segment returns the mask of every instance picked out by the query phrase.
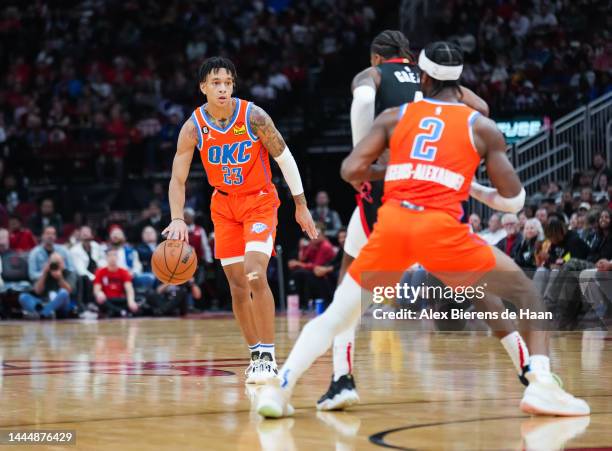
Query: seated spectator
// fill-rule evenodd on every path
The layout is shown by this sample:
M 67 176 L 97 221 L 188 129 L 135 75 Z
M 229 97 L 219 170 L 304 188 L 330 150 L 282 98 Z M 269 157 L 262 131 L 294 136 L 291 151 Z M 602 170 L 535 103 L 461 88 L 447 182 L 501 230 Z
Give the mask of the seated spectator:
M 595 210 L 591 211 L 592 210 L 581 209 L 579 211 L 578 224 L 578 228 L 577 232 L 580 238 L 590 247 L 591 247 L 596 237 L 596 231 L 599 218 L 599 211 Z M 581 222 L 581 217 L 583 219 Z
M 322 277 L 331 276 L 331 282 L 332 286 L 337 285 L 341 266 L 344 254 L 343 248 L 346 240 L 346 229 L 342 228 L 338 233 L 338 250 L 334 258 L 326 265 L 318 265 L 313 268 L 313 272 L 315 276 L 320 278 Z
M 141 243 L 136 246 L 136 250 L 138 254 L 144 272 L 152 273 L 151 263 L 151 259 L 152 255 L 156 248 L 158 243 L 158 235 L 156 230 L 151 226 L 145 226 L 142 231 L 141 238 L 142 239 Z
M 339 214 L 336 211 L 329 208 L 330 201 L 327 191 L 319 191 L 316 196 L 316 207 L 311 212 L 312 217 L 315 222 L 323 222 L 325 229 L 326 238 L 335 238 L 342 225 Z
M 213 264 L 213 257 L 208 238 L 205 230 L 202 226 L 195 224 L 195 211 L 191 208 L 184 208 L 184 219 L 188 229 L 189 237 L 189 243 L 195 250 L 199 262 L 204 262 L 208 264 Z
M 472 213 L 469 217 L 469 223 L 471 227 L 472 231 L 472 233 L 478 234 L 478 233 L 482 232 L 482 225 L 480 216 L 474 213 Z
M 608 194 L 609 182 L 609 178 L 607 174 L 604 173 L 599 176 L 599 185 L 597 189 L 593 194 L 594 201 L 599 204 L 599 203 L 606 204 L 611 200 Z
M 167 225 L 170 220 L 162 214 L 160 203 L 156 200 L 151 200 L 147 208 L 141 213 L 141 219 L 134 228 L 134 235 L 131 239 L 135 241 L 139 238 L 141 233 L 145 227 L 149 226 L 153 227 L 158 236 Z
M 18 251 L 28 251 L 35 247 L 37 243 L 33 233 L 28 228 L 24 228 L 22 222 L 20 215 L 12 214 L 9 219 L 10 243 L 11 249 Z
M 199 286 L 196 284 L 194 279 L 192 279 L 184 284 L 178 285 L 160 284 L 156 289 L 156 295 L 147 297 L 148 302 L 153 309 L 153 316 L 179 315 L 184 317 L 188 312 L 190 302 L 190 298 L 194 300 L 200 300 L 202 297 L 202 292 Z
M 7 229 L 0 228 L 0 276 L 3 281 L 3 290 L 12 289 L 16 291 L 22 291 L 30 288 L 31 284 L 29 282 L 27 253 L 16 251 L 10 248 L 9 233 Z
M 118 266 L 128 270 L 133 279 L 134 287 L 146 291 L 152 289 L 156 279 L 152 273 L 143 273 L 143 268 L 137 251 L 130 245 L 126 242 L 126 238 L 122 228 L 116 225 L 111 228 L 109 239 L 109 247 L 117 250 L 118 256 Z
M 75 272 L 74 266 L 68 250 L 62 245 L 56 244 L 57 237 L 57 233 L 54 226 L 46 226 L 43 231 L 41 239 L 41 243 L 30 251 L 28 259 L 28 268 L 30 280 L 33 282 L 39 280 L 50 257 L 53 253 L 57 253 L 62 257 L 64 267 L 71 272 Z
M 24 312 L 24 317 L 32 319 L 44 318 L 49 319 L 56 316 L 63 317 L 67 317 L 70 312 L 70 295 L 75 291 L 77 281 L 76 272 L 66 269 L 62 256 L 56 252 L 52 252 L 43 267 L 39 277 L 34 283 L 33 294 L 27 293 L 22 293 L 18 298 Z
M 587 304 L 591 306 L 598 318 L 601 319 L 608 327 L 610 324 L 609 317 L 612 310 L 612 259 L 601 259 L 596 263 L 596 267 L 591 269 L 587 269 L 581 272 L 579 278 L 581 291 Z
M 507 235 L 496 244 L 496 247 L 503 251 L 507 255 L 514 259 L 515 258 L 523 238 L 519 230 L 519 225 L 518 218 L 515 214 L 507 213 L 503 215 L 501 222 L 506 234 Z
M 550 218 L 548 224 L 544 227 L 545 237 L 550 244 L 543 249 L 542 257 L 542 264 L 550 269 L 559 268 L 572 258 L 586 259 L 590 251 L 588 244 L 579 237 L 576 232 L 568 229 L 566 224 L 559 218 L 554 216 Z
M 317 221 L 316 226 L 319 233 L 318 238 L 314 239 L 309 242 L 305 239 L 301 240 L 298 258 L 289 260 L 288 265 L 291 276 L 296 282 L 302 307 L 306 306 L 309 300 L 319 297 L 329 300 L 334 292 L 329 278 L 325 276 L 319 277 L 315 276 L 314 271 L 315 267 L 328 265 L 334 257 L 336 252 L 333 246 L 324 233 L 324 224 Z
M 481 238 L 491 245 L 496 245 L 500 241 L 506 236 L 506 232 L 501 224 L 501 214 L 497 213 L 493 213 L 490 217 L 488 223 L 488 228 L 482 232 L 478 234 Z
M 545 208 L 538 208 L 535 213 L 535 217 L 539 220 L 543 227 L 545 227 L 548 222 L 548 210 Z
M 594 153 L 591 168 L 593 172 L 592 185 L 593 190 L 600 190 L 601 186 L 600 183 L 600 179 L 602 175 L 606 176 L 608 181 L 612 179 L 612 170 L 607 166 L 604 154 L 599 152 L 595 154 Z
M 79 276 L 85 276 L 92 282 L 95 277 L 95 271 L 100 267 L 105 266 L 105 253 L 101 245 L 93 239 L 93 234 L 90 226 L 82 226 L 79 230 L 79 242 L 72 247 L 70 251 L 76 271 Z
M 525 270 L 535 270 L 537 266 L 535 257 L 537 250 L 537 246 L 544 238 L 544 232 L 541 224 L 537 218 L 529 218 L 525 223 L 520 243 L 513 257 L 518 266 Z
M 57 213 L 55 211 L 54 201 L 49 198 L 45 198 L 40 201 L 39 210 L 30 220 L 29 226 L 36 237 L 41 236 L 44 229 L 48 226 L 52 226 L 55 228 L 57 236 L 62 236 L 62 230 L 63 222 L 61 216 Z
M 139 307 L 136 302 L 134 288 L 132 282 L 132 277 L 127 269 L 119 267 L 119 260 L 120 256 L 117 248 L 109 248 L 106 252 L 106 258 L 107 266 L 96 270 L 94 282 L 94 296 L 101 312 L 101 317 L 108 316 L 119 316 L 124 317 L 128 315 L 127 310 L 134 314 L 138 312 Z

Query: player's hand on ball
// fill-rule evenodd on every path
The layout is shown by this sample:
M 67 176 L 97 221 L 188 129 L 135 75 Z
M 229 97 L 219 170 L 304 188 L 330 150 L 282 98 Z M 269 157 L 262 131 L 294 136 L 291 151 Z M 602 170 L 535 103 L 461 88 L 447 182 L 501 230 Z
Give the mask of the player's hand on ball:
M 162 231 L 162 235 L 167 239 L 171 239 L 184 241 L 188 243 L 189 239 L 188 233 L 188 229 L 186 224 L 183 220 L 179 219 L 173 219 L 167 228 Z
M 311 215 L 308 209 L 305 205 L 298 205 L 296 209 L 295 217 L 297 222 L 310 239 L 315 239 L 318 237 L 318 233 Z

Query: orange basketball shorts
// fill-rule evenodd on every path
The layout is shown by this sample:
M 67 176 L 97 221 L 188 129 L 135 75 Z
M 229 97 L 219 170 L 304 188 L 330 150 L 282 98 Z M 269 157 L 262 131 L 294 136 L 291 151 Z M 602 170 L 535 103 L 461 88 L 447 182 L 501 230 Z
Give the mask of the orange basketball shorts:
M 391 286 L 399 281 L 403 272 L 417 262 L 447 285 L 452 287 L 473 285 L 495 266 L 495 257 L 492 248 L 478 236 L 470 232 L 469 225 L 461 223 L 447 213 L 437 210 L 414 211 L 401 206 L 398 201 L 388 201 L 379 209 L 377 221 L 367 243 L 349 268 L 349 274 L 363 287 L 371 290 L 376 286 Z
M 277 212 L 280 202 L 275 187 L 272 185 L 254 193 L 244 194 L 223 194 L 217 190 L 214 191 L 211 200 L 211 217 L 214 226 L 215 240 L 215 257 L 219 259 L 225 259 L 244 256 L 247 243 L 253 242 L 264 243 L 272 249 L 276 235 L 277 219 Z

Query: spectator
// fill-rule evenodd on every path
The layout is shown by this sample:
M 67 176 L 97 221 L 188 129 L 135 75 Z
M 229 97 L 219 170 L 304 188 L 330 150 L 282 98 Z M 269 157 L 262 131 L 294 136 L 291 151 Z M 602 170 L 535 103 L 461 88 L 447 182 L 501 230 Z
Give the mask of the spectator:
M 5 291 L 10 288 L 16 291 L 28 290 L 31 286 L 28 275 L 28 269 L 27 254 L 14 250 L 10 248 L 9 233 L 7 229 L 0 228 L 0 278 L 2 278 Z
M 332 286 L 336 285 L 338 281 L 340 269 L 344 253 L 343 249 L 347 233 L 345 228 L 341 228 L 338 234 L 338 250 L 334 258 L 326 265 L 319 265 L 314 267 L 313 270 L 314 275 L 319 278 L 329 276 L 331 277 Z
M 101 312 L 101 317 L 108 316 L 120 316 L 124 317 L 128 315 L 127 310 L 134 314 L 138 312 L 139 307 L 135 299 L 135 293 L 132 281 L 132 277 L 127 270 L 119 266 L 120 255 L 117 248 L 109 248 L 106 252 L 106 258 L 107 266 L 96 270 L 94 282 L 94 296 Z
M 544 232 L 540 221 L 535 218 L 530 218 L 525 222 L 522 239 L 514 255 L 515 262 L 524 270 L 535 270 L 537 266 L 535 256 L 538 248 L 538 244 L 544 239 Z
M 29 251 L 37 245 L 35 237 L 29 229 L 23 227 L 22 221 L 20 215 L 12 214 L 9 218 L 10 244 L 11 249 L 18 251 Z
M 540 209 L 536 210 L 535 217 L 539 220 L 543 227 L 547 226 L 548 220 L 548 213 L 547 209 L 543 208 L 538 208 Z
M 66 269 L 62 256 L 56 252 L 52 252 L 44 266 L 38 278 L 34 283 L 33 294 L 27 293 L 22 293 L 19 297 L 19 301 L 24 312 L 24 316 L 33 319 L 44 318 L 48 319 L 52 318 L 56 315 L 63 317 L 69 316 L 70 310 L 70 296 L 76 288 L 76 275 L 73 271 Z M 46 230 L 51 229 L 49 226 Z
M 62 236 L 62 226 L 63 224 L 61 216 L 57 213 L 55 211 L 54 201 L 49 198 L 43 198 L 40 203 L 39 212 L 30 219 L 30 228 L 35 236 L 40 236 L 45 228 L 49 226 L 54 227 L 58 236 Z
M 202 226 L 195 224 L 195 211 L 191 208 L 184 208 L 184 220 L 187 225 L 189 234 L 189 244 L 195 249 L 199 262 L 204 262 L 208 264 L 213 264 L 213 257 L 206 232 Z
M 592 186 L 593 190 L 601 190 L 600 179 L 601 175 L 606 175 L 608 181 L 612 179 L 612 169 L 608 168 L 603 153 L 594 153 L 591 169 L 593 172 Z
M 125 235 L 122 229 L 118 226 L 112 226 L 110 234 L 110 248 L 117 249 L 118 261 L 118 266 L 127 270 L 133 278 L 133 284 L 136 289 L 141 289 L 145 291 L 152 289 L 156 279 L 151 272 L 143 272 L 143 267 L 137 251 L 131 246 L 127 244 Z
M 177 314 L 183 316 L 187 314 L 190 303 L 190 297 L 194 300 L 200 300 L 202 297 L 202 291 L 196 283 L 194 279 L 192 279 L 184 284 L 178 285 L 160 284 L 156 289 L 156 295 L 148 297 L 148 302 L 153 307 L 153 316 L 161 316 Z
M 472 229 L 472 232 L 476 234 L 480 233 L 482 231 L 482 227 L 481 220 L 480 216 L 474 213 L 472 213 L 469 217 L 469 223 Z
M 517 215 L 511 213 L 507 213 L 503 215 L 501 222 L 506 234 L 507 235 L 496 244 L 496 247 L 503 251 L 507 255 L 514 259 L 522 242 L 523 237 L 519 230 L 519 224 Z
M 151 258 L 158 244 L 158 235 L 156 230 L 151 225 L 143 227 L 141 237 L 142 240 L 140 244 L 135 247 L 138 254 L 140 262 L 142 263 L 143 271 L 150 273 L 152 272 L 151 263 Z
M 599 176 L 599 184 L 598 189 L 593 195 L 594 201 L 599 204 L 607 204 L 611 200 L 608 194 L 609 182 L 609 178 L 607 174 L 604 173 Z
M 94 281 L 96 269 L 105 266 L 105 254 L 101 245 L 93 239 L 93 234 L 90 226 L 82 226 L 79 230 L 79 242 L 70 249 L 70 253 L 78 276 L 86 276 L 90 281 Z
M 552 217 L 544 228 L 546 240 L 551 244 L 543 248 L 539 258 L 543 266 L 550 268 L 561 268 L 570 258 L 586 259 L 590 251 L 588 244 L 584 241 L 572 230 L 568 230 L 566 225 L 559 217 Z
M 488 228 L 479 234 L 480 237 L 486 241 L 489 245 L 495 245 L 506 236 L 506 232 L 501 224 L 501 215 L 498 213 L 493 213 L 490 217 L 488 223 Z
M 327 238 L 335 238 L 342 225 L 339 215 L 336 211 L 329 208 L 329 197 L 327 191 L 319 191 L 316 196 L 316 207 L 311 212 L 314 222 L 323 222 L 325 233 Z
M 59 254 L 62 258 L 62 264 L 68 271 L 73 272 L 75 271 L 73 263 L 68 251 L 64 246 L 56 244 L 57 237 L 57 233 L 54 226 L 46 226 L 43 231 L 40 244 L 31 250 L 28 259 L 28 269 L 30 280 L 34 282 L 40 279 L 51 255 L 55 253 Z
M 162 214 L 161 206 L 157 200 L 151 200 L 147 208 L 141 213 L 141 219 L 136 226 L 135 229 L 139 235 L 144 228 L 148 226 L 153 227 L 157 234 L 161 234 L 161 231 L 165 228 L 169 221 L 169 219 Z M 137 234 L 132 239 L 137 240 Z
M 326 299 L 330 299 L 333 292 L 330 280 L 326 276 L 318 277 L 314 274 L 314 268 L 318 266 L 327 266 L 335 256 L 336 252 L 333 246 L 326 236 L 323 223 L 317 221 L 318 238 L 312 240 L 308 243 L 305 239 L 301 240 L 298 259 L 292 259 L 288 261 L 288 266 L 291 276 L 295 280 L 302 306 L 305 306 L 307 301 L 316 297 L 320 297 Z

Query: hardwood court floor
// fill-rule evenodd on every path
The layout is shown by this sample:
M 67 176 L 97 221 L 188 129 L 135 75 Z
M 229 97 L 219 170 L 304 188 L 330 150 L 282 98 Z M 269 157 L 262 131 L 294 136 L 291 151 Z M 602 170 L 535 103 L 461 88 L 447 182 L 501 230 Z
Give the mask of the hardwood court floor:
M 451 333 L 379 331 L 363 331 L 358 336 L 355 372 L 363 404 L 343 413 L 317 413 L 313 403 L 327 389 L 331 368 L 331 354 L 323 355 L 295 390 L 296 416 L 291 419 L 264 422 L 251 410 L 242 372 L 247 364 L 246 351 L 234 319 L 177 319 L 112 320 L 97 322 L 0 322 L 0 429 L 76 430 L 77 446 L 59 447 L 0 447 L 4 449 L 164 450 L 324 450 L 379 449 L 381 443 L 403 449 L 555 449 L 566 439 L 568 448 L 612 448 L 612 337 L 600 332 L 558 334 L 552 340 L 554 365 L 570 391 L 590 401 L 593 416 L 579 419 L 530 418 L 518 411 L 521 387 L 499 342 L 481 333 Z M 277 317 L 279 361 L 287 355 L 301 325 L 296 320 Z

